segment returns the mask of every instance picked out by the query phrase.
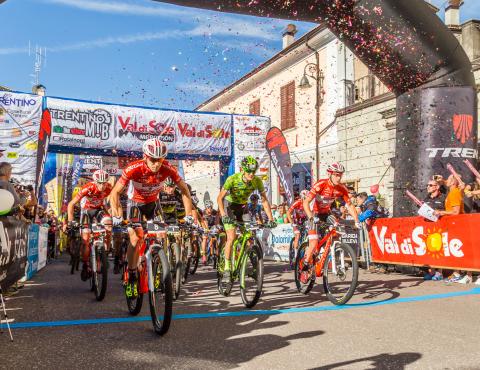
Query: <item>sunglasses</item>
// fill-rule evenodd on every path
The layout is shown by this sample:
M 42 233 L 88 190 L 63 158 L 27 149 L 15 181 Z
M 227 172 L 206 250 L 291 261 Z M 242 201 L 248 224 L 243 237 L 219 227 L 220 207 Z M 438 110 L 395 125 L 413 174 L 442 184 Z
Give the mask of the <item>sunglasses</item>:
M 158 163 L 163 162 L 164 159 L 162 158 L 151 158 L 150 156 L 149 160 L 153 163 Z
M 253 174 L 257 171 L 255 170 L 245 170 L 245 173 L 249 174 Z
M 427 187 L 432 187 L 439 186 L 437 184 L 428 184 Z

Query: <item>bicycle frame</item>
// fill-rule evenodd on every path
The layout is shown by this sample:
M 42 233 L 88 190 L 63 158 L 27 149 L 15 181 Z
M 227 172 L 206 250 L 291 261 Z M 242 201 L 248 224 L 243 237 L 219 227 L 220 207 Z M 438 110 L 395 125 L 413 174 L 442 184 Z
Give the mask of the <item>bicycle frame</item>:
M 91 259 L 96 262 L 96 247 L 100 245 L 101 246 L 105 245 L 104 244 L 104 238 L 106 234 L 106 230 L 103 225 L 96 223 L 92 224 L 92 228 L 90 248 Z M 97 264 L 93 262 L 91 267 L 93 272 L 96 273 L 97 271 Z
M 238 278 L 239 271 L 245 257 L 246 256 L 245 251 L 247 242 L 254 236 L 251 230 L 246 229 L 242 224 L 240 227 L 241 236 L 236 238 L 232 246 L 232 252 L 233 272 L 234 276 Z M 235 247 L 240 243 L 240 249 L 237 257 Z
M 321 276 L 323 273 L 323 267 L 328 256 L 330 252 L 334 253 L 335 248 L 331 248 L 332 244 L 334 245 L 338 242 L 332 243 L 333 238 L 339 234 L 334 226 L 318 243 L 313 254 L 317 257 L 320 252 L 321 248 L 324 247 L 324 250 L 319 261 L 315 265 L 320 265 L 320 274 L 316 276 Z M 336 274 L 335 258 L 332 258 L 332 269 Z M 342 258 L 342 264 L 344 263 Z

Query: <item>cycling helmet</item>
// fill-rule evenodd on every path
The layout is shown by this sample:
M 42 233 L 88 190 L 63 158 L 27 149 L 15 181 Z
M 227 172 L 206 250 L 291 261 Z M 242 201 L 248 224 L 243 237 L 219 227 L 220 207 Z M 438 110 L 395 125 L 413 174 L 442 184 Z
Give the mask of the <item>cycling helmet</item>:
M 368 196 L 364 204 L 366 206 L 373 205 L 377 204 L 377 200 L 375 196 L 371 195 L 369 196 Z
M 256 194 L 252 194 L 250 197 L 250 201 L 252 202 L 257 201 L 259 200 L 259 196 Z
M 251 156 L 248 156 L 244 158 L 241 163 L 241 169 L 245 171 L 246 172 L 251 172 L 249 173 L 255 172 L 258 168 L 258 162 L 255 158 Z
M 168 152 L 166 144 L 159 139 L 157 138 L 153 138 L 145 141 L 143 145 L 143 153 L 148 157 L 154 158 L 157 159 L 164 158 L 166 157 Z
M 109 176 L 107 172 L 103 170 L 99 169 L 101 170 L 96 170 L 93 174 L 93 180 L 97 183 L 106 183 L 108 180 Z
M 167 177 L 164 182 L 164 186 L 171 187 L 175 186 L 175 182 L 170 178 L 172 177 Z
M 206 200 L 204 203 L 206 208 L 213 208 L 213 202 L 210 200 Z
M 306 190 L 302 190 L 300 193 L 300 197 L 302 200 L 306 199 L 309 193 L 309 191 L 305 189 Z
M 327 169 L 327 172 L 330 173 L 339 173 L 343 174 L 345 171 L 345 169 L 343 165 L 337 162 L 330 164 Z

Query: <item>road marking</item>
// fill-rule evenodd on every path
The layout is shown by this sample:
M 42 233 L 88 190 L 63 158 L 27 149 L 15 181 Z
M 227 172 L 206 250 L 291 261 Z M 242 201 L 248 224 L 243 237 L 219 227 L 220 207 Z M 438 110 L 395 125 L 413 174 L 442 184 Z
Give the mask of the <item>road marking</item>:
M 397 298 L 389 300 L 349 304 L 341 306 L 332 306 L 334 305 L 325 306 L 294 308 L 267 310 L 249 310 L 225 312 L 216 312 L 189 314 L 181 314 L 173 315 L 173 320 L 212 318 L 267 315 L 273 315 L 297 313 L 304 313 L 326 311 L 334 311 L 352 309 L 363 307 L 371 307 L 394 304 L 425 301 L 475 295 L 480 295 L 480 286 L 470 290 L 457 292 L 400 298 Z M 11 325 L 12 328 L 30 328 L 47 327 L 70 326 L 102 324 L 127 323 L 151 321 L 151 316 L 144 316 L 140 317 L 108 318 L 62 321 L 32 322 L 18 322 Z

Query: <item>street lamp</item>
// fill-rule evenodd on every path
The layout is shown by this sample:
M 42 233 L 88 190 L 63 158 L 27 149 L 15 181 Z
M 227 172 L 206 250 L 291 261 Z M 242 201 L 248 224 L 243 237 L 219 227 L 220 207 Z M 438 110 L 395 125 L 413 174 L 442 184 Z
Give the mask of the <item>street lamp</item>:
M 315 79 L 316 85 L 316 103 L 315 107 L 316 111 L 316 136 L 315 134 L 316 142 L 315 151 L 316 173 L 317 179 L 319 178 L 320 158 L 319 150 L 319 146 L 320 116 L 320 108 L 323 103 L 323 91 L 324 75 L 323 71 L 319 67 L 319 56 L 318 52 L 314 49 L 316 57 L 316 63 L 308 63 L 305 65 L 303 77 L 301 79 L 298 87 L 301 89 L 307 89 L 312 87 L 310 83 L 309 78 Z

